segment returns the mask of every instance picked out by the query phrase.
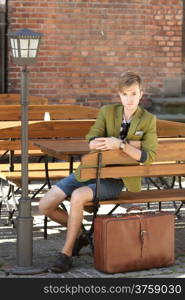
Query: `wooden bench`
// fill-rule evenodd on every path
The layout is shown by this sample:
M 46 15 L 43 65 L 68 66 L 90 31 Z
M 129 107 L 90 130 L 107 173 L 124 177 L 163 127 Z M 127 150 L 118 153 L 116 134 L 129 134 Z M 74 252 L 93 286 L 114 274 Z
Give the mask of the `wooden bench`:
M 118 177 L 117 171 L 123 171 L 125 175 L 121 176 L 124 177 L 137 175 L 146 178 L 157 177 L 161 178 L 165 176 L 173 177 L 178 176 L 180 177 L 185 175 L 184 165 L 179 163 L 185 159 L 185 123 L 175 122 L 157 119 L 157 133 L 159 142 L 156 162 L 149 166 L 139 165 L 133 165 L 118 167 L 119 168 L 112 166 L 111 168 L 107 167 L 101 171 L 101 176 L 104 176 L 104 172 L 110 172 L 109 177 L 113 176 Z M 121 193 L 120 198 L 108 201 L 101 201 L 100 204 L 110 204 L 133 203 L 143 203 L 157 202 L 172 201 L 174 190 L 171 188 L 169 193 L 168 189 L 161 190 L 159 187 L 158 190 L 142 191 L 138 193 L 134 193 L 125 191 Z M 118 150 L 107 151 L 102 152 L 102 163 L 113 165 L 116 164 L 136 164 L 136 162 L 128 156 Z M 96 176 L 98 153 L 90 153 L 82 157 L 82 165 L 85 167 L 94 165 L 94 168 L 85 168 L 81 170 L 82 178 L 95 178 Z M 179 196 L 178 200 L 182 201 L 181 197 L 185 190 L 178 189 Z M 86 208 L 89 210 L 93 203 L 89 203 Z M 125 198 L 122 198 L 123 194 Z M 154 192 L 154 196 L 152 196 Z
M 91 153 L 82 157 L 82 162 L 81 175 L 82 179 L 97 178 L 98 171 L 100 178 L 119 178 L 139 176 L 144 177 L 178 176 L 185 176 L 185 138 L 175 138 L 173 139 L 165 138 L 159 140 L 157 155 L 155 162 L 150 165 L 145 165 L 139 164 L 126 155 L 120 150 L 113 150 L 96 153 Z M 185 189 L 177 188 L 171 189 L 159 189 L 143 190 L 140 192 L 135 192 L 125 191 L 121 192 L 119 198 L 99 202 L 100 205 L 114 204 L 116 207 L 122 204 L 126 204 L 162 202 L 180 201 L 182 202 L 176 212 L 177 213 L 185 200 Z M 92 207 L 92 203 L 88 203 L 86 208 Z M 98 160 L 100 161 L 99 170 L 98 169 Z M 100 167 L 102 163 L 103 167 Z
M 94 122 L 96 118 L 99 111 L 97 108 L 84 106 L 74 105 L 46 105 L 29 105 L 28 113 L 29 121 L 36 124 L 29 124 L 29 155 L 36 155 L 36 150 L 40 156 L 41 154 L 38 148 L 34 146 L 31 142 L 32 139 L 41 138 L 53 138 L 76 137 L 84 137 Z M 0 124 L 3 123 L 2 129 L 1 127 L 0 132 L 0 154 L 3 155 L 5 151 L 10 150 L 14 151 L 14 155 L 20 155 L 21 143 L 20 145 L 21 134 L 20 129 L 21 109 L 20 105 L 1 105 L 0 114 Z M 43 122 L 45 112 L 49 112 L 52 120 L 50 121 Z M 79 119 L 81 126 L 79 129 Z M 16 127 L 16 122 L 16 120 L 18 124 Z M 61 121 L 65 121 L 62 123 Z
M 43 121 L 45 112 L 49 112 L 51 120 L 75 120 L 73 119 L 80 120 L 91 120 L 91 123 L 88 122 L 91 127 L 96 118 L 99 111 L 97 108 L 85 106 L 75 105 L 48 105 L 43 103 L 43 105 L 29 105 L 28 112 L 28 117 L 29 121 Z M 1 105 L 0 114 L 0 121 L 21 121 L 21 105 L 7 105 Z M 18 127 L 14 127 L 14 130 L 4 130 L 1 134 L 0 139 L 10 138 L 20 138 L 20 126 L 16 126 Z M 38 148 L 30 144 L 29 147 L 29 156 L 38 156 L 43 155 Z M 0 141 L 0 156 L 5 156 L 6 154 L 8 144 L 6 142 L 3 149 L 3 143 L 4 142 Z M 16 149 L 11 149 L 14 153 L 15 156 L 20 156 L 20 143 L 17 143 Z M 54 132 L 50 133 L 50 137 L 54 137 Z M 89 128 L 88 124 L 84 124 L 84 126 L 87 126 L 87 132 Z M 55 130 L 58 128 L 54 127 L 50 130 Z M 44 128 L 48 130 L 48 126 Z M 10 136 L 14 133 L 14 137 Z M 44 139 L 46 136 L 46 131 L 45 133 Z M 74 123 L 75 127 L 77 123 Z M 65 123 L 66 125 L 69 123 Z M 40 138 L 39 133 L 38 136 Z
M 180 135 L 184 135 L 185 137 L 185 124 L 181 123 L 172 122 L 160 120 L 157 120 L 157 127 L 158 135 L 164 138 L 170 136 L 175 137 L 179 137 Z M 153 185 L 158 188 L 163 188 L 164 183 L 165 183 L 165 187 L 167 186 L 168 188 L 168 182 L 164 181 L 164 178 L 160 176 L 158 180 L 162 183 L 160 184 L 155 182 L 151 177 L 147 177 L 148 181 L 150 181 L 152 185 L 153 187 Z M 89 206 L 84 208 L 86 209 L 85 210 L 89 212 L 93 212 L 94 208 L 89 204 Z M 47 226 L 46 222 L 44 227 L 45 231 L 45 238 L 47 235 Z M 91 163 L 96 164 L 96 159 Z M 53 151 L 53 155 L 57 155 L 54 153 Z M 173 177 L 174 179 L 174 176 Z M 159 204 L 160 206 L 160 203 Z
M 36 120 L 40 120 L 38 121 L 44 120 L 44 116 L 45 112 L 49 112 L 51 120 L 57 120 L 82 119 L 96 119 L 97 115 L 99 111 L 97 108 L 93 107 L 76 105 L 54 104 L 50 105 L 48 104 L 36 105 L 30 104 L 28 107 L 28 117 L 29 121 Z M 0 111 L 0 120 L 5 121 L 14 121 L 21 120 L 21 106 L 19 105 L 9 105 L 7 110 L 7 105 L 2 105 L 2 103 L 1 102 Z
M 48 178 L 47 176 L 45 163 L 29 163 L 28 166 L 28 173 L 29 183 L 31 183 L 35 181 L 45 180 L 48 185 L 50 186 L 52 184 L 48 181 L 58 180 L 65 177 L 69 175 L 69 162 L 49 162 L 48 165 Z M 7 181 L 17 185 L 19 187 L 21 187 L 21 164 L 19 163 L 15 163 L 14 166 L 14 171 L 8 170 L 9 166 L 10 165 L 4 164 L 3 163 L 0 167 L 0 178 Z M 78 162 L 74 162 L 73 166 L 74 170 L 78 167 L 80 163 Z
M 38 155 L 39 149 L 32 144 L 38 139 L 59 139 L 70 138 L 83 139 L 91 127 L 94 123 L 99 110 L 95 108 L 71 105 L 43 105 L 41 106 L 30 106 L 32 111 L 30 119 L 38 119 L 45 111 L 45 107 L 50 112 L 52 112 L 51 116 L 55 115 L 56 118 L 60 116 L 61 120 L 41 121 L 30 121 L 29 128 L 29 156 L 31 151 L 34 151 L 33 156 L 36 152 Z M 8 151 L 17 152 L 20 156 L 21 152 L 21 128 L 19 123 L 18 125 L 14 124 L 3 128 L 3 125 L 0 131 L 0 150 L 5 151 L 10 150 Z M 13 159 L 11 159 L 11 166 L 8 162 L 7 167 L 12 167 L 10 172 L 1 171 L 1 176 L 2 180 L 6 180 L 10 185 L 15 184 L 20 186 L 21 182 L 21 173 L 14 164 Z M 49 166 L 49 171 L 48 173 L 50 180 L 57 180 L 68 175 L 69 173 L 69 169 L 61 172 L 56 168 L 56 165 L 51 163 Z M 28 175 L 31 182 L 37 180 L 46 181 L 46 173 L 43 169 L 42 164 L 37 164 L 41 167 L 35 171 L 31 168 Z M 12 117 L 16 119 L 20 117 L 20 106 L 17 106 L 17 116 L 12 112 Z M 65 155 L 62 159 L 69 159 Z M 5 119 L 9 118 L 7 114 L 4 118 Z M 16 123 L 16 120 L 12 121 Z
M 28 172 L 29 184 L 42 181 L 41 187 L 31 196 L 31 199 L 34 199 L 39 192 L 46 186 L 51 187 L 53 181 L 59 180 L 68 176 L 70 167 L 69 162 L 48 162 L 48 173 L 46 173 L 46 167 L 45 163 L 28 163 Z M 9 171 L 9 164 L 0 164 L 0 180 L 9 183 L 9 187 L 8 191 L 6 195 L 4 194 L 2 184 L 1 187 L 2 201 L 0 204 L 4 201 L 7 208 L 8 214 L 8 223 L 11 222 L 12 217 L 14 212 L 17 208 L 17 203 L 15 197 L 15 185 L 19 191 L 21 187 L 21 179 L 22 181 L 21 172 L 21 163 L 14 163 L 14 171 Z M 14 206 L 12 210 L 8 202 L 8 201 L 11 197 L 13 200 Z M 74 170 L 79 166 L 79 162 L 74 162 L 73 166 Z M 0 206 L 0 211 L 1 213 L 1 204 Z
M 55 180 L 57 180 L 63 177 L 66 177 L 69 173 L 69 169 L 70 167 L 69 162 L 49 162 L 48 165 L 48 170 L 49 174 L 47 179 L 46 172 L 46 168 L 45 163 L 39 162 L 41 163 L 29 163 L 28 166 L 28 176 L 30 183 L 33 181 L 37 181 L 41 179 L 50 181 Z M 0 178 L 11 182 L 15 184 L 20 187 L 21 187 L 21 164 L 19 163 L 15 163 L 14 166 L 14 171 L 9 170 L 9 165 L 7 164 L 1 164 L 0 167 Z M 78 162 L 74 162 L 73 166 L 74 170 L 78 167 L 80 163 Z
M 114 207 L 109 211 L 109 215 L 113 213 L 118 206 L 128 204 L 134 205 L 139 203 L 139 205 L 144 204 L 171 202 L 180 203 L 175 212 L 176 216 L 178 214 L 185 201 L 185 189 L 181 188 L 165 189 L 144 189 L 143 185 L 141 192 L 122 191 L 117 199 L 112 199 L 104 201 L 98 201 L 101 188 L 100 178 L 119 178 L 139 176 L 144 177 L 175 176 L 185 176 L 185 138 L 171 139 L 166 138 L 164 139 L 159 139 L 159 142 L 156 160 L 150 165 L 139 164 L 130 158 L 120 150 L 113 150 L 88 154 L 82 157 L 81 178 L 86 180 L 94 178 L 97 183 L 97 190 L 94 204 L 92 206 L 92 202 L 89 202 L 84 209 L 90 212 L 94 212 L 90 229 L 87 231 L 84 225 L 82 226 L 87 235 L 92 250 L 93 252 L 93 245 L 92 236 L 94 228 L 94 221 L 98 212 L 99 207 L 102 205 L 111 205 Z

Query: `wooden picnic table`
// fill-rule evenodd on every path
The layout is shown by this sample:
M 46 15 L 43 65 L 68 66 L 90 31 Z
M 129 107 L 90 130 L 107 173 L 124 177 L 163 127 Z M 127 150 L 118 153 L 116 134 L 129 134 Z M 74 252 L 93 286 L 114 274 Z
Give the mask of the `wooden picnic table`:
M 89 152 L 90 150 L 89 151 L 88 141 L 84 139 L 66 139 L 58 140 L 60 139 L 56 140 L 44 140 L 33 142 L 33 145 L 38 147 L 42 152 L 52 157 L 70 162 L 70 174 L 73 170 L 73 168 L 74 156 L 77 155 L 81 156 Z
M 89 153 L 90 150 L 88 145 L 88 141 L 84 139 L 75 139 L 70 138 L 66 139 L 48 140 L 42 140 L 33 142 L 33 145 L 38 147 L 42 152 L 52 157 L 59 158 L 57 159 L 68 161 L 70 162 L 69 167 L 69 174 L 73 172 L 74 160 L 74 156 L 77 155 L 81 156 L 87 153 Z M 47 238 L 47 218 L 45 215 L 44 222 L 44 237 Z M 49 169 L 48 165 L 46 163 L 46 176 L 48 175 Z M 63 203 L 64 209 L 66 209 L 64 205 Z
M 33 144 L 41 149 L 41 151 L 49 155 L 59 159 L 63 159 L 70 156 L 78 155 L 82 155 L 87 153 L 91 150 L 89 150 L 88 141 L 84 139 L 64 139 L 60 140 L 58 139 L 56 140 L 44 140 L 33 142 Z
M 33 142 L 33 145 L 38 147 L 42 152 L 50 156 L 58 159 L 65 160 L 70 162 L 70 174 L 73 170 L 74 155 L 79 155 L 81 156 L 90 152 L 90 150 L 88 145 L 88 141 L 84 139 L 64 139 L 62 140 L 42 140 Z M 159 166 L 160 160 L 164 160 L 164 157 L 166 157 L 166 148 L 168 152 L 170 148 L 170 158 L 168 157 L 167 163 L 175 163 L 176 157 L 178 153 L 179 160 L 183 159 L 184 155 L 184 146 L 185 138 L 158 138 L 158 145 L 159 153 L 156 159 Z M 126 164 L 133 164 L 135 161 L 128 156 L 123 154 L 121 159 L 124 159 Z M 96 154 L 95 156 L 92 152 L 91 161 L 90 161 L 90 157 L 88 158 L 90 162 L 92 165 L 97 163 L 96 158 Z M 105 161 L 102 163 L 109 164 L 109 161 L 106 161 L 106 156 L 109 152 L 105 150 L 104 157 Z M 118 152 L 115 149 L 114 154 L 116 158 Z M 168 145 L 168 148 L 165 146 Z
M 84 139 L 76 139 L 68 138 L 70 139 L 65 139 L 59 140 L 61 139 L 53 140 L 38 140 L 33 142 L 33 145 L 38 147 L 42 150 L 41 151 L 49 155 L 59 159 L 65 159 L 73 155 L 81 155 L 86 154 L 91 151 L 90 150 L 88 145 L 88 141 Z M 184 143 L 185 139 L 185 138 L 158 138 L 159 147 L 161 148 L 165 147 L 162 145 L 168 143 L 171 145 L 172 149 L 178 145 L 178 149 L 175 151 L 179 151 L 179 160 L 181 157 L 181 152 L 182 150 L 179 144 L 179 143 Z M 126 157 L 126 162 L 133 162 L 133 159 L 132 159 L 127 156 Z M 173 155 L 173 151 L 171 151 L 171 155 Z M 183 144 L 182 145 L 183 148 Z

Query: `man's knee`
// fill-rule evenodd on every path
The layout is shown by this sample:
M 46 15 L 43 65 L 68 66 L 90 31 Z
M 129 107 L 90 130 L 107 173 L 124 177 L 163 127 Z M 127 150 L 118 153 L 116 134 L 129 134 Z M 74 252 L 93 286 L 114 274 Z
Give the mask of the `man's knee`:
M 45 200 L 47 200 L 47 196 L 46 195 L 40 199 L 39 204 L 39 209 L 40 213 L 41 213 L 46 216 L 49 216 L 49 212 L 51 208 L 50 207 L 48 204 L 48 201 Z
M 84 206 L 87 202 L 92 201 L 93 197 L 93 191 L 88 187 L 82 187 L 80 188 L 79 188 L 73 191 L 72 195 L 71 196 L 71 205 L 80 205 Z
M 60 203 L 64 200 L 66 196 L 63 191 L 58 188 L 58 187 L 55 186 L 50 190 L 40 199 L 39 206 L 39 211 L 46 216 L 50 216 L 50 214 L 53 210 L 57 209 Z

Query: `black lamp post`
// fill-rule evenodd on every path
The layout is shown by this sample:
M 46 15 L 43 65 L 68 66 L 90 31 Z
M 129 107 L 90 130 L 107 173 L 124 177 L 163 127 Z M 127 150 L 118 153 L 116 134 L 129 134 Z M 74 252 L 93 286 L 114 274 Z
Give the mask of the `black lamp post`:
M 28 93 L 28 73 L 27 66 L 36 62 L 37 55 L 41 38 L 41 34 L 27 29 L 25 29 L 15 32 L 9 34 L 10 44 L 12 52 L 13 59 L 16 64 L 22 67 L 21 74 L 21 158 L 22 192 L 21 198 L 19 200 L 19 213 L 17 219 L 17 265 L 13 271 L 12 269 L 12 273 L 17 274 L 26 274 L 37 273 L 41 271 L 32 267 L 32 245 L 33 219 L 31 215 L 31 200 L 28 196 Z

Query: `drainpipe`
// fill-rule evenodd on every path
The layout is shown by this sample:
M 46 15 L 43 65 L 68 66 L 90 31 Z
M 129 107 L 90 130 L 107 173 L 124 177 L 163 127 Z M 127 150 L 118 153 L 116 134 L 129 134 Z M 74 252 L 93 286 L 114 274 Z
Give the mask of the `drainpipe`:
M 7 0 L 0 0 L 0 93 L 6 93 L 7 91 Z

